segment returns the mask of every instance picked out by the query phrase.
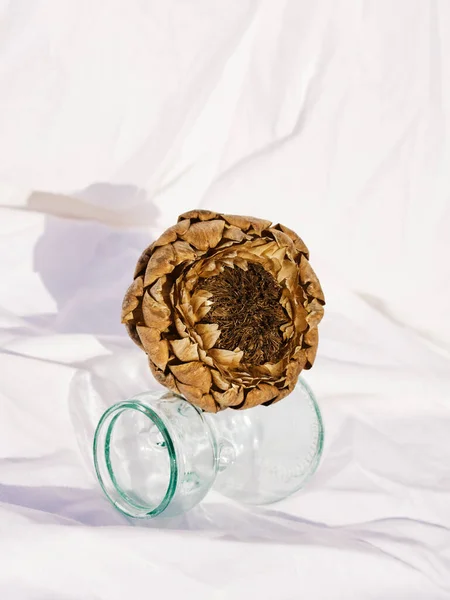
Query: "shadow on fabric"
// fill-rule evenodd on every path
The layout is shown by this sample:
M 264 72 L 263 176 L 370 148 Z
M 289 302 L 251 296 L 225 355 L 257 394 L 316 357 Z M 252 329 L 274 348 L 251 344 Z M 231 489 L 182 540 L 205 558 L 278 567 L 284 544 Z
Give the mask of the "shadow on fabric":
M 136 261 L 143 249 L 151 243 L 153 236 L 150 230 L 157 226 L 159 210 L 142 190 L 128 185 L 94 184 L 75 197 L 37 192 L 33 193 L 27 201 L 30 209 L 46 213 L 45 229 L 35 248 L 34 255 L 34 268 L 55 301 L 57 313 L 29 318 L 35 324 L 56 333 L 88 333 L 96 335 L 125 335 L 120 320 L 120 309 L 123 296 L 130 282 Z

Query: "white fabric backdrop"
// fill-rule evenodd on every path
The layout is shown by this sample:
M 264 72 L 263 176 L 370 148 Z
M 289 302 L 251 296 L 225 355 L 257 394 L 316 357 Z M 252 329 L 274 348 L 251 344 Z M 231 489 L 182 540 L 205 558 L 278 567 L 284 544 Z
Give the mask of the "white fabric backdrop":
M 450 596 L 450 4 L 444 0 L 350 1 L 260 0 L 145 0 L 17 0 L 1 3 L 0 90 L 0 596 L 9 599 L 118 599 L 159 594 L 202 600 L 255 597 L 259 600 L 325 599 L 439 600 Z M 86 461 L 93 420 L 102 406 L 153 384 L 143 357 L 126 337 L 118 318 L 121 300 L 139 252 L 182 212 L 195 206 L 258 216 L 286 223 L 305 239 L 328 301 L 317 362 L 307 379 L 317 394 L 325 420 L 326 444 L 321 469 L 304 491 L 276 505 L 249 510 L 213 494 L 199 507 L 181 519 L 132 526 L 103 499 Z

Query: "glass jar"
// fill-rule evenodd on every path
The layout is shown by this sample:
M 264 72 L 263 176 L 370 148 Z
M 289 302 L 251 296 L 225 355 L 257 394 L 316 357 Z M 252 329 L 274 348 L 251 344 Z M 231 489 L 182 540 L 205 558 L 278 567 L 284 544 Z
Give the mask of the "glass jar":
M 224 495 L 249 504 L 265 504 L 277 501 L 299 490 L 317 469 L 323 445 L 323 427 L 319 408 L 309 387 L 301 378 L 295 389 L 287 398 L 269 407 L 260 406 L 242 411 L 228 410 L 215 414 L 202 412 L 177 394 L 151 391 L 142 393 L 109 408 L 100 419 L 94 437 L 94 462 L 98 479 L 108 499 L 124 514 L 136 518 L 152 518 L 158 516 L 175 516 L 187 511 L 200 502 L 212 487 Z

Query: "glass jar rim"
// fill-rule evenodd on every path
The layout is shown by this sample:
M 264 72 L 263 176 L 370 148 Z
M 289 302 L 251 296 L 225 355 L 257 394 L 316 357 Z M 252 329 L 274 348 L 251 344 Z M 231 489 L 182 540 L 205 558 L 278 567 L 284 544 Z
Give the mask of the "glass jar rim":
M 103 414 L 96 428 L 93 445 L 94 464 L 98 480 L 107 498 L 120 512 L 129 517 L 146 519 L 157 516 L 163 512 L 171 502 L 176 490 L 178 479 L 177 457 L 174 443 L 169 431 L 161 417 L 151 408 L 146 404 L 137 399 L 131 399 L 114 404 Z M 168 454 L 170 471 L 168 484 L 164 497 L 156 507 L 138 503 L 127 494 L 118 483 L 114 473 L 110 455 L 111 437 L 117 419 L 127 410 L 137 411 L 147 417 L 156 425 L 164 439 L 166 450 Z M 101 431 L 107 426 L 104 442 L 100 444 Z M 115 493 L 113 497 L 106 483 L 111 483 Z M 106 470 L 101 468 L 100 457 L 104 460 Z

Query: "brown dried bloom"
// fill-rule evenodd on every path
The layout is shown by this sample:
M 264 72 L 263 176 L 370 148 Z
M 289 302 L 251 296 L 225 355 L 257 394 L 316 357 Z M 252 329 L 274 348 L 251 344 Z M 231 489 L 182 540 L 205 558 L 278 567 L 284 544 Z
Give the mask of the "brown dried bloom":
M 309 369 L 314 362 L 318 341 L 317 326 L 323 315 L 324 296 L 318 280 L 308 261 L 308 249 L 296 233 L 282 225 L 251 217 L 221 214 L 204 210 L 194 210 L 180 215 L 177 224 L 167 230 L 143 252 L 137 264 L 133 282 L 124 297 L 122 319 L 132 339 L 147 353 L 151 370 L 158 381 L 205 411 L 214 412 L 227 408 L 242 409 L 262 404 L 269 405 L 287 396 L 293 389 L 302 369 Z

